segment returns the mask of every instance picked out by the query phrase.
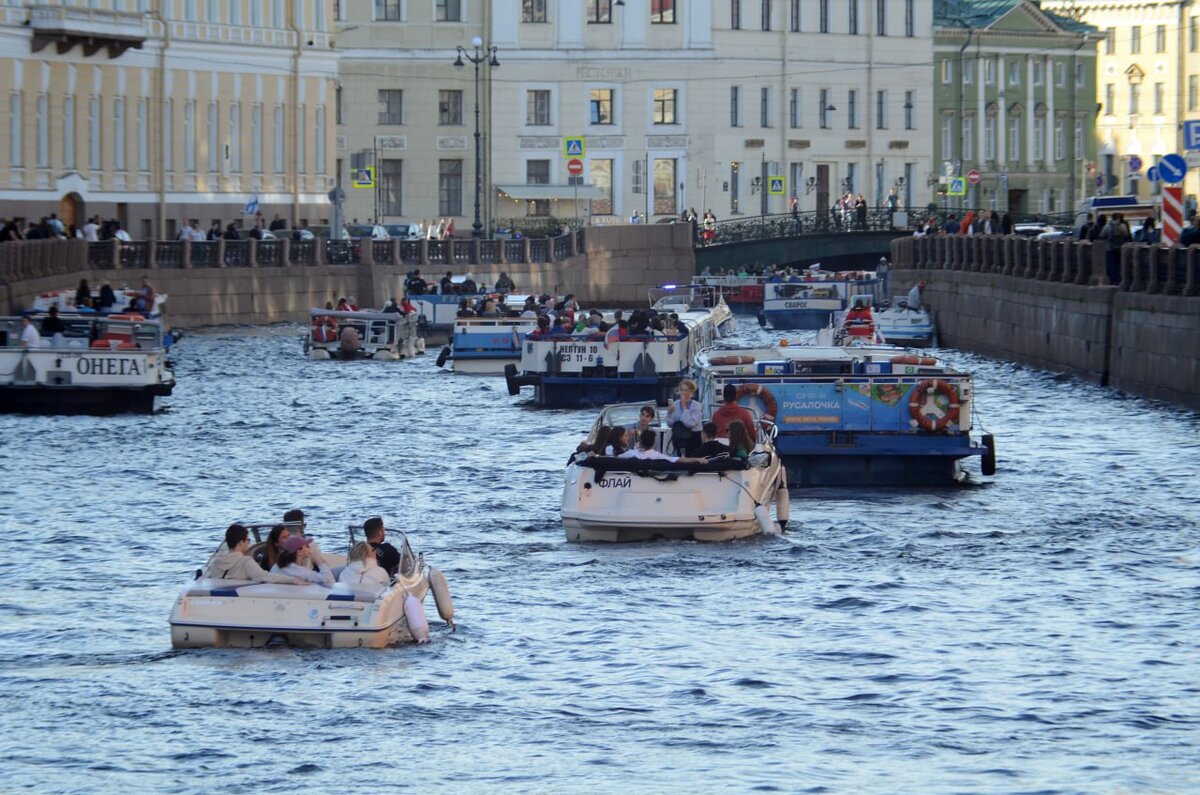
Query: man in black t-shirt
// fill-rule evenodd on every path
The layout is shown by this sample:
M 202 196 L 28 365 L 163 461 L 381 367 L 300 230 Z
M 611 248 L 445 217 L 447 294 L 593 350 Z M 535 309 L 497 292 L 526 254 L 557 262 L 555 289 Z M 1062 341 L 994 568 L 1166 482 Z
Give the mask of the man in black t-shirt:
M 730 452 L 729 446 L 717 441 L 717 425 L 711 421 L 707 421 L 702 424 L 702 443 L 694 453 L 695 457 L 711 459 L 728 457 Z
M 363 527 L 368 542 L 375 552 L 378 564 L 388 573 L 389 577 L 395 577 L 399 569 L 401 560 L 398 550 L 393 546 L 385 541 L 386 530 L 382 518 L 373 516 L 364 523 Z

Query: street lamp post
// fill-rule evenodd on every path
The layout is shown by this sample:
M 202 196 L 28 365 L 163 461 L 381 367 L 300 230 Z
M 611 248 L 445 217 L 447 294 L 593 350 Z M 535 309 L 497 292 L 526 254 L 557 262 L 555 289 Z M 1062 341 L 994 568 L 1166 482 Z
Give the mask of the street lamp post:
M 493 46 L 484 49 L 482 39 L 476 35 L 471 42 L 473 51 L 469 52 L 460 45 L 457 49 L 457 57 L 453 65 L 458 69 L 464 68 L 464 59 L 473 63 L 475 88 L 474 107 L 475 186 L 474 203 L 474 218 L 472 226 L 472 237 L 483 238 L 483 226 L 481 217 L 482 169 L 481 134 L 480 129 L 480 65 L 484 63 L 493 68 L 500 66 L 497 57 L 497 47 Z

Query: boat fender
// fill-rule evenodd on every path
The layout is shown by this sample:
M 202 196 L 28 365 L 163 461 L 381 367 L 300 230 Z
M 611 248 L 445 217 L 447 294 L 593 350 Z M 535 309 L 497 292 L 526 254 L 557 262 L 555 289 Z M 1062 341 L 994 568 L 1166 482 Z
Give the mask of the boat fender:
M 764 311 L 760 310 L 757 314 L 757 317 L 760 327 L 765 328 L 767 327 L 767 319 Z
M 709 363 L 713 365 L 740 365 L 753 364 L 755 361 L 755 357 L 751 355 L 728 355 L 724 356 L 709 357 Z
M 448 624 L 453 627 L 454 607 L 451 595 L 445 578 L 442 572 L 436 568 L 430 567 L 428 577 L 430 585 L 439 616 Z
M 424 337 L 416 337 L 416 350 L 417 354 L 424 354 L 426 351 L 426 345 Z
M 781 529 L 785 529 L 790 517 L 790 496 L 786 481 L 782 480 L 775 496 L 776 506 L 776 516 Z
M 517 374 L 517 369 L 516 364 L 505 364 L 504 372 L 508 391 L 511 397 L 520 394 L 520 387 L 515 381 Z
M 761 530 L 764 534 L 773 535 L 778 533 L 778 529 L 771 520 L 767 508 L 763 505 L 759 505 L 755 507 L 754 514 Z
M 982 441 L 985 448 L 985 452 L 981 460 L 981 471 L 984 476 L 993 476 L 996 471 L 996 454 L 994 436 L 993 434 L 983 434 Z
M 425 643 L 429 641 L 430 632 L 428 623 L 423 606 L 417 598 L 411 594 L 407 594 L 404 603 L 404 612 L 410 633 L 418 643 Z
M 450 356 L 452 352 L 450 346 L 445 346 L 440 352 L 435 364 L 439 367 L 443 367 Z

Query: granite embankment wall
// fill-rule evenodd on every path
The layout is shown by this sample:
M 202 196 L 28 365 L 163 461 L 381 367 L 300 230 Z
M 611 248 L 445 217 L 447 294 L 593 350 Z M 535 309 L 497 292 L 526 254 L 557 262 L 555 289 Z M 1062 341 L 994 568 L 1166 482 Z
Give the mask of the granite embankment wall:
M 193 265 L 191 256 L 180 256 L 181 244 L 150 246 L 138 244 L 123 252 L 118 242 L 91 243 L 75 240 L 0 243 L 0 308 L 12 314 L 25 308 L 42 292 L 74 288 L 82 278 L 91 284 L 138 287 L 143 276 L 149 277 L 157 290 L 168 295 L 167 314 L 172 325 L 183 328 L 223 324 L 261 324 L 306 321 L 309 309 L 341 296 L 354 296 L 360 306 L 381 306 L 389 297 L 401 297 L 406 273 L 418 267 L 426 280 L 434 283 L 448 270 L 457 275 L 469 273 L 481 285 L 492 285 L 503 270 L 516 282 L 518 291 L 557 294 L 575 293 L 587 305 L 628 306 L 644 304 L 649 287 L 668 282 L 688 283 L 695 272 L 695 258 L 688 224 L 588 228 L 570 245 L 545 244 L 546 261 L 487 262 L 456 257 L 452 263 L 429 261 L 406 261 L 400 256 L 375 258 L 371 241 L 365 241 L 363 261 L 347 264 L 325 264 L 325 256 L 307 257 L 306 263 L 296 263 L 286 250 L 272 252 L 270 260 L 292 264 L 267 265 L 268 256 L 255 256 L 256 247 L 249 247 L 237 266 L 226 265 L 226 256 L 208 256 L 209 266 Z M 401 246 L 382 245 L 384 252 L 401 252 Z
M 898 292 L 919 279 L 926 280 L 925 298 L 934 310 L 942 345 L 1050 370 L 1065 372 L 1138 395 L 1200 409 L 1200 246 L 1187 249 L 1129 245 L 1121 251 L 1119 284 L 1109 284 L 1105 273 L 1103 248 L 1087 243 L 1037 241 L 1013 237 L 970 238 L 900 238 L 892 242 L 894 290 Z

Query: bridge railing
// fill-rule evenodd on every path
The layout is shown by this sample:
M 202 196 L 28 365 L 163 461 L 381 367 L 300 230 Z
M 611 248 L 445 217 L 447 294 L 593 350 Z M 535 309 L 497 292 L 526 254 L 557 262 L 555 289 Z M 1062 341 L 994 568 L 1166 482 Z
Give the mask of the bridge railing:
M 1110 260 L 1106 245 L 1098 242 L 1066 240 L 1044 240 L 1018 235 L 944 235 L 940 236 L 902 237 L 892 241 L 892 268 L 900 269 L 968 271 L 1079 285 L 1114 285 L 1124 291 L 1191 296 L 1200 295 L 1200 246 L 1181 247 L 1132 243 L 1115 250 Z

